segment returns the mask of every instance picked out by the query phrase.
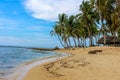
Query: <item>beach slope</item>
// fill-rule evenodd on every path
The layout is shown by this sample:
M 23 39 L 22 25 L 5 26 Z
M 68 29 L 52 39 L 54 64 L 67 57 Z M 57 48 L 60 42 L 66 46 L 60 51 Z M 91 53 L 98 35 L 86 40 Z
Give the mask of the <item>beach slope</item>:
M 72 54 L 72 56 L 62 59 L 58 61 L 50 62 L 52 63 L 47 63 L 34 67 L 28 71 L 28 72 L 23 80 L 120 80 L 120 48 L 118 47 L 92 47 L 88 48 L 81 48 L 73 50 L 57 50 L 57 52 L 63 52 Z M 93 51 L 91 50 L 102 50 L 102 52 L 97 52 L 97 54 L 88 54 L 89 51 Z

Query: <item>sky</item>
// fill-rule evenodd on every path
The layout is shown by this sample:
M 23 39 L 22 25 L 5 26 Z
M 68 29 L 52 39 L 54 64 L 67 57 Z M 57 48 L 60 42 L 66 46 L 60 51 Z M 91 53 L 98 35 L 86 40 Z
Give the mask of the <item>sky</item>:
M 62 47 L 61 46 L 57 38 L 57 37 L 52 36 L 50 35 L 50 31 L 53 30 L 53 26 L 57 20 L 59 12 L 60 13 L 65 13 L 69 15 L 75 14 L 79 13 L 79 5 L 81 4 L 82 0 L 0 0 L 0 45 L 13 46 L 18 46 L 35 47 L 52 48 L 53 48 L 56 46 Z

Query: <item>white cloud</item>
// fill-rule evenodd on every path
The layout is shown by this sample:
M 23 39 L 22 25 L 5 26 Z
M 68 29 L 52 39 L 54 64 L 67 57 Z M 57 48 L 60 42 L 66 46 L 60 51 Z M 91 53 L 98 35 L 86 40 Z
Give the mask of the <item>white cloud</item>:
M 79 11 L 79 5 L 81 4 L 82 0 L 25 0 L 24 3 L 25 9 L 26 7 L 27 11 L 31 12 L 32 16 L 35 18 L 47 20 L 56 20 L 58 16 L 59 13 L 65 13 L 69 15 L 78 13 Z

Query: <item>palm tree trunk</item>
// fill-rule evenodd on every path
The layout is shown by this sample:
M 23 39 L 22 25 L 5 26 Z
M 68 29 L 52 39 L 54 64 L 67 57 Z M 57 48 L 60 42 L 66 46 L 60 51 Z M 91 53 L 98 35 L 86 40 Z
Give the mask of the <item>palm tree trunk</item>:
M 85 47 L 87 47 L 86 42 L 86 38 L 85 41 Z
M 81 39 L 77 38 L 78 42 L 78 47 L 80 47 L 80 40 Z
M 104 21 L 102 17 L 101 19 L 102 25 L 104 38 L 104 45 L 106 45 L 106 35 L 105 26 L 103 21 Z
M 98 46 L 98 41 L 97 43 L 98 39 L 96 34 L 95 38 L 96 46 Z
M 116 46 L 116 39 L 114 37 L 114 46 Z M 113 36 L 117 37 L 116 34 L 116 32 L 113 32 Z
M 92 35 L 89 35 L 90 37 L 89 36 L 90 40 L 90 46 L 92 46 Z
M 68 38 L 69 47 L 72 47 L 70 42 L 70 38 Z
M 104 29 L 104 45 L 106 45 L 106 33 Z
M 83 39 L 81 37 L 81 47 L 83 47 Z
M 94 42 L 95 44 L 94 37 L 95 36 L 92 36 L 92 46 L 95 46 Z
M 75 47 L 77 47 L 77 44 L 75 38 L 73 36 L 73 39 Z
M 68 49 L 69 48 L 70 48 L 69 42 L 69 38 L 67 38 L 65 39 L 65 43 Z
M 92 46 L 92 35 L 91 34 L 90 27 L 87 27 L 87 29 L 90 41 L 90 46 Z M 90 26 L 90 25 L 89 24 L 89 26 Z
M 83 47 L 82 42 L 82 38 L 80 38 L 81 40 L 81 47 Z
M 86 47 L 86 43 L 85 36 L 83 40 L 84 40 L 83 44 L 84 42 L 84 47 Z
M 67 41 L 64 43 L 68 46 L 66 47 L 69 48 L 69 45 Z
M 62 42 L 62 40 L 61 40 L 59 35 L 57 35 L 57 36 L 59 40 L 61 45 L 65 48 L 67 48 L 65 46 Z

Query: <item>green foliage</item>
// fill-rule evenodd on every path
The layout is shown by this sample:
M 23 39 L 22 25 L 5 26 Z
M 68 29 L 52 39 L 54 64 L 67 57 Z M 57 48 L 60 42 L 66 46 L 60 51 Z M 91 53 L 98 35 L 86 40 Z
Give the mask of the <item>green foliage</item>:
M 85 1 L 83 0 L 82 4 L 81 4 L 79 9 L 81 13 L 80 14 L 68 16 L 68 15 L 63 13 L 58 15 L 58 20 L 54 26 L 52 31 L 51 32 L 52 36 L 53 34 L 59 37 L 57 38 L 59 39 L 62 46 L 66 48 L 75 47 L 80 47 L 86 46 L 86 40 L 89 39 L 90 46 L 96 45 L 93 43 L 96 42 L 97 45 L 97 40 L 95 42 L 94 39 L 98 39 L 100 34 L 102 33 L 103 35 L 108 34 L 115 35 L 115 33 L 119 33 L 119 38 L 120 36 L 120 4 L 119 0 L 89 0 Z M 72 40 L 75 43 L 73 44 L 72 45 Z M 100 27 L 97 26 L 99 25 Z

